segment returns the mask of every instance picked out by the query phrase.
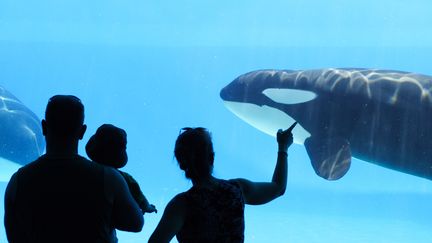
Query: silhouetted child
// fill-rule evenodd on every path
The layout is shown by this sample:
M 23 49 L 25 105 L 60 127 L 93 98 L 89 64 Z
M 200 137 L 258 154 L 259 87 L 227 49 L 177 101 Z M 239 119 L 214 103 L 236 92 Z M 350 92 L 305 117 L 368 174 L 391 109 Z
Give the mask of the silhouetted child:
M 157 211 L 154 205 L 150 204 L 142 192 L 136 180 L 132 176 L 125 172 L 118 170 L 120 168 L 124 167 L 128 161 L 128 157 L 126 152 L 127 136 L 126 132 L 122 129 L 110 124 L 104 124 L 98 128 L 95 134 L 91 137 L 86 145 L 86 152 L 90 159 L 97 163 L 117 169 L 124 178 L 128 185 L 130 192 L 144 213 L 148 213 L 157 212 Z

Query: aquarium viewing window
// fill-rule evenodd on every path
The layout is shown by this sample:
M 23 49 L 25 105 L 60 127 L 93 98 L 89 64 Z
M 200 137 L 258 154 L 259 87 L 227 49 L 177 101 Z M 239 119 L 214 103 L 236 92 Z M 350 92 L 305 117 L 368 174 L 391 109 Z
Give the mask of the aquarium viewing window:
M 0 217 L 4 218 L 4 194 L 11 175 L 19 168 L 44 153 L 45 144 L 40 125 L 49 97 L 58 94 L 73 94 L 80 98 L 85 108 L 85 123 L 88 128 L 79 146 L 79 153 L 86 157 L 85 144 L 103 123 L 113 124 L 127 131 L 128 163 L 123 169 L 136 179 L 147 199 L 158 208 L 158 213 L 146 213 L 144 229 L 138 233 L 116 231 L 120 243 L 147 242 L 158 223 L 168 202 L 176 195 L 189 189 L 192 185 L 180 169 L 174 157 L 175 141 L 182 127 L 206 127 L 212 133 L 215 155 L 213 175 L 221 179 L 244 178 L 254 181 L 271 181 L 278 150 L 275 136 L 278 129 L 289 127 L 295 120 L 299 124 L 293 129 L 294 143 L 288 150 L 288 181 L 285 194 L 265 205 L 245 207 L 245 242 L 362 243 L 366 242 L 425 243 L 431 240 L 432 162 L 432 69 L 429 62 L 432 52 L 432 34 L 430 30 L 432 2 L 424 0 L 402 1 L 347 1 L 337 0 L 319 1 L 199 1 L 191 0 L 166 2 L 150 1 L 55 1 L 43 0 L 35 2 L 3 0 L 0 5 Z M 0 225 L 0 242 L 7 242 L 4 224 Z

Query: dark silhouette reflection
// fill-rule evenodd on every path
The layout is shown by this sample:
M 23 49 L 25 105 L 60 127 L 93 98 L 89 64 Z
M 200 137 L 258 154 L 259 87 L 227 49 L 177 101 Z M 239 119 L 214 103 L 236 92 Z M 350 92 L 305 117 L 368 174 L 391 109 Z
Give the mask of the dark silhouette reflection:
M 204 128 L 184 128 L 182 133 L 178 136 L 175 146 L 175 155 L 180 167 L 184 171 L 187 178 L 191 179 L 193 186 L 188 191 L 178 194 L 168 203 L 161 220 L 148 242 L 169 242 L 175 235 L 180 243 L 185 242 L 244 242 L 244 204 L 250 204 L 255 205 L 264 204 L 284 194 L 287 180 L 287 150 L 293 141 L 291 131 L 294 125 L 285 131 L 280 130 L 277 135 L 279 150 L 275 169 L 271 182 L 253 182 L 242 178 L 227 180 L 215 178 L 212 174 L 214 159 L 214 151 L 210 133 Z
M 144 222 L 141 211 L 129 192 L 126 182 L 116 170 L 92 162 L 78 155 L 78 141 L 81 140 L 86 130 L 84 123 L 84 108 L 80 100 L 74 96 L 56 95 L 48 101 L 44 120 L 42 120 L 42 128 L 46 141 L 46 153 L 34 161 L 19 169 L 12 177 L 7 187 L 5 197 L 5 225 L 8 241 L 13 242 L 41 242 L 45 243 L 56 242 L 116 242 L 114 227 L 121 230 L 137 232 L 141 230 Z
M 96 132 L 89 140 L 86 146 L 87 155 L 95 162 L 118 169 L 123 167 L 127 164 L 128 158 L 126 150 L 127 140 L 127 133 L 122 129 L 110 124 L 104 124 L 98 128 Z M 142 192 L 136 180 L 129 174 L 117 169 L 124 178 L 132 195 L 140 207 L 143 213 L 150 213 L 157 212 L 156 207 L 148 202 L 148 201 Z

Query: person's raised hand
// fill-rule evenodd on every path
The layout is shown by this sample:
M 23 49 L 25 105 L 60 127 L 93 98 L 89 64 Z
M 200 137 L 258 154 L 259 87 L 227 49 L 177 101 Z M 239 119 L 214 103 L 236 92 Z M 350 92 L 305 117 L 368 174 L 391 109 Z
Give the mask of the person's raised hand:
M 294 122 L 289 128 L 285 130 L 279 129 L 277 133 L 277 140 L 279 147 L 279 152 L 287 152 L 288 147 L 293 143 L 293 138 L 292 131 L 295 126 L 296 126 L 297 122 Z
M 144 209 L 144 213 L 157 213 L 157 209 L 156 208 L 153 204 L 149 204 L 146 209 L 145 211 Z

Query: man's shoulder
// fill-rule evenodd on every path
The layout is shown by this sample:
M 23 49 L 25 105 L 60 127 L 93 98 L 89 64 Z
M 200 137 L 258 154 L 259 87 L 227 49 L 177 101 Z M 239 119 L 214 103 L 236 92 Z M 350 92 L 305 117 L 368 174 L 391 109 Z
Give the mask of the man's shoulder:
M 118 180 L 126 181 L 126 180 L 122 173 L 116 169 L 115 169 L 111 167 L 98 164 L 98 166 L 102 167 L 104 169 L 104 173 L 106 177 L 106 178 L 110 178 L 111 182 L 113 180 L 117 181 Z M 97 164 L 96 162 L 95 164 Z
M 135 179 L 128 173 L 123 171 L 117 170 L 123 177 L 126 181 L 126 182 L 131 183 L 137 183 Z
M 37 158 L 38 159 L 32 161 L 27 164 L 23 165 L 22 167 L 18 169 L 16 173 L 22 173 L 22 172 L 30 169 L 30 170 L 35 167 L 39 165 L 41 162 L 45 160 L 44 157 L 44 155 L 41 156 Z
M 104 170 L 104 166 L 97 163 L 95 163 L 88 159 L 82 156 L 78 155 L 73 156 L 69 157 L 62 157 L 50 156 L 45 154 L 41 156 L 35 160 L 21 167 L 15 174 L 24 174 L 30 172 L 34 172 L 39 170 L 43 170 L 57 171 L 57 169 L 63 170 L 67 170 L 67 168 L 74 168 L 78 167 L 85 168 L 89 171 L 99 171 L 99 172 Z M 51 169 L 56 168 L 55 170 Z M 61 165 L 60 167 L 57 165 Z

